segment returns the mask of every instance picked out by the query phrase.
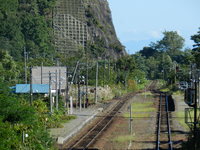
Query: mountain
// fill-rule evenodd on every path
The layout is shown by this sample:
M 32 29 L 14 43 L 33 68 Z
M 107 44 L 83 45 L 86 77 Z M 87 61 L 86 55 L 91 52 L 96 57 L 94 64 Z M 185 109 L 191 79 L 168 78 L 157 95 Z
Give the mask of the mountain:
M 16 60 L 21 62 L 24 58 L 24 52 L 28 57 L 33 59 L 38 58 L 45 58 L 53 61 L 55 58 L 60 56 L 80 58 L 87 54 L 90 58 L 107 57 L 113 58 L 115 59 L 126 54 L 125 49 L 117 38 L 113 24 L 108 2 L 105 0 L 36 0 L 7 0 L 5 1 L 1 0 L 0 11 L 0 50 L 7 51 Z
M 54 8 L 53 19 L 53 24 L 55 32 L 54 31 L 55 37 L 55 46 L 57 51 L 61 53 L 68 54 L 72 52 L 76 52 L 80 53 L 81 50 L 88 54 L 93 58 L 97 58 L 98 57 L 102 58 L 106 57 L 117 58 L 121 56 L 126 55 L 125 49 L 118 39 L 112 22 L 111 12 L 107 0 L 57 0 L 56 7 Z

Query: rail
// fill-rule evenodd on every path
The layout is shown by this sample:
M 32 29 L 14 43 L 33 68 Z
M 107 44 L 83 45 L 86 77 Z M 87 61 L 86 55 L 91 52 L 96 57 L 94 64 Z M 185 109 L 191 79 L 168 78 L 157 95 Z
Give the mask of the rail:
M 168 97 L 166 94 L 165 98 L 166 102 L 166 110 L 167 114 L 166 112 L 167 116 L 167 120 L 168 134 L 168 139 L 169 141 L 168 140 L 169 148 L 171 150 L 173 150 L 172 142 L 171 137 L 171 130 L 169 116 L 169 110 L 168 101 Z
M 105 116 L 93 127 L 83 136 L 79 139 L 74 142 L 69 148 L 63 148 L 66 150 L 73 150 L 82 149 L 80 150 L 88 149 L 88 147 L 92 145 L 92 144 L 103 131 L 107 128 L 114 118 L 119 110 L 120 110 L 125 103 L 127 101 L 136 94 L 143 91 L 139 91 L 135 93 L 131 93 L 126 96 L 122 98 L 124 99 L 123 101 L 120 97 L 118 102 L 111 110 L 108 115 Z M 158 81 L 153 81 L 147 88 L 148 90 L 152 90 L 155 86 L 157 82 Z
M 157 128 L 157 135 L 156 150 L 160 150 L 162 146 L 161 147 L 161 143 L 166 143 L 168 144 L 168 148 L 169 150 L 173 150 L 173 147 L 172 142 L 173 144 L 171 137 L 171 133 L 170 118 L 169 111 L 168 100 L 168 96 L 164 93 L 161 92 L 160 94 L 159 103 L 158 113 L 157 117 L 158 115 Z M 161 141 L 161 137 L 165 135 L 162 134 L 165 134 L 164 131 L 162 131 L 161 130 L 162 127 L 162 130 L 167 129 L 165 130 L 167 133 L 167 142 L 165 142 Z M 162 124 L 163 122 L 165 123 L 166 121 L 166 124 Z M 164 127 L 167 126 L 167 128 Z M 160 133 L 162 132 L 163 132 L 164 133 Z M 165 102 L 164 100 L 165 98 Z
M 87 132 L 87 134 L 80 139 L 74 144 L 69 148 L 67 149 L 70 150 L 79 149 L 83 149 L 83 150 L 88 148 L 101 133 L 112 121 L 115 116 L 120 108 L 121 108 L 124 103 L 120 102 L 118 102 L 114 108 L 110 111 L 109 115 L 106 116 L 101 120 L 92 128 Z

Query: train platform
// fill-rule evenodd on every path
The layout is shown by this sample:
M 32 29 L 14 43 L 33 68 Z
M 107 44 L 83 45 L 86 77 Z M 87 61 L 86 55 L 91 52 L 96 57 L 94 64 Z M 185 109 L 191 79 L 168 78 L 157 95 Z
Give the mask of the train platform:
M 94 105 L 90 106 L 87 108 L 82 108 L 81 110 L 78 108 L 73 110 L 73 115 L 77 116 L 76 117 L 76 119 L 71 120 L 68 122 L 61 124 L 64 126 L 61 128 L 54 128 L 50 129 L 50 133 L 51 137 L 57 141 L 57 144 L 62 144 L 66 141 L 71 137 L 74 135 L 90 121 L 99 113 L 105 108 L 105 104 L 102 104 L 101 103 Z

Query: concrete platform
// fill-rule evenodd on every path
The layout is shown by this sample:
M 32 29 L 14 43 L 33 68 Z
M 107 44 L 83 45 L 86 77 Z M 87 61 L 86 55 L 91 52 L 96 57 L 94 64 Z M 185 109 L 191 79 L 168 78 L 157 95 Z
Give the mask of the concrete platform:
M 103 108 L 101 104 L 99 104 L 95 106 L 91 106 L 86 109 L 82 109 L 81 111 L 78 109 L 74 109 L 74 111 L 73 115 L 77 116 L 77 118 L 69 121 L 69 122 L 62 124 L 63 126 L 63 128 L 56 128 L 50 129 L 50 133 L 51 137 L 55 138 L 58 144 L 64 144 L 64 142 L 68 140 L 68 139 L 74 135 L 90 121 L 100 112 L 104 109 Z

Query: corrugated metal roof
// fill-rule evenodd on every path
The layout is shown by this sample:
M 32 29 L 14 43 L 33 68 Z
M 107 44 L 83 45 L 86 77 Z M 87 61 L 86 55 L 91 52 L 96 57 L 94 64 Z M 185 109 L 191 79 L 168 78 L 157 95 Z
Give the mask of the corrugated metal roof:
M 39 93 L 44 94 L 49 93 L 49 84 L 32 84 L 32 87 L 33 93 Z M 30 84 L 16 84 L 16 91 L 14 92 L 19 93 L 29 93 L 30 91 Z

